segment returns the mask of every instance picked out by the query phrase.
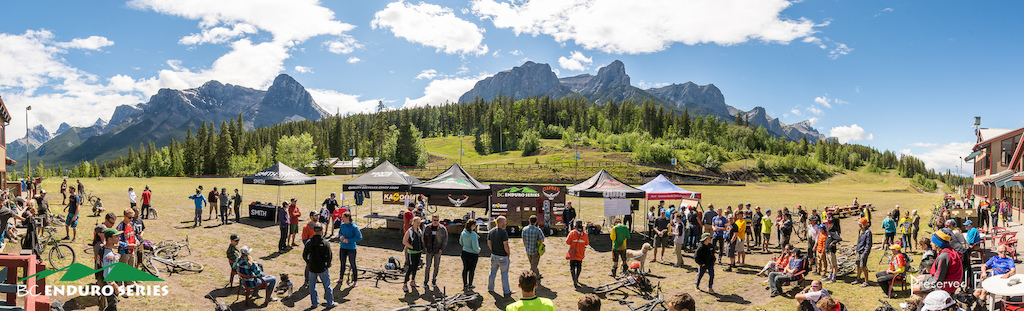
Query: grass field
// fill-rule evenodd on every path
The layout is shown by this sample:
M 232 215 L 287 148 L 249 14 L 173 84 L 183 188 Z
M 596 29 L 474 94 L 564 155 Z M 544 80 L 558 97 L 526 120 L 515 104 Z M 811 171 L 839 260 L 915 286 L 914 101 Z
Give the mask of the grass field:
M 211 308 L 212 303 L 203 297 L 209 293 L 238 310 L 243 309 L 241 300 L 233 288 L 225 289 L 229 269 L 224 256 L 229 234 L 236 233 L 242 237 L 241 245 L 253 247 L 256 261 L 263 263 L 269 275 L 291 274 L 293 281 L 300 284 L 304 267 L 300 247 L 285 253 L 275 253 L 278 230 L 272 223 L 245 219 L 241 223 L 219 226 L 215 220 L 204 221 L 204 228 L 190 228 L 193 211 L 192 202 L 187 198 L 197 186 L 241 188 L 240 178 L 221 179 L 171 178 L 106 178 L 82 180 L 88 191 L 103 198 L 107 209 L 119 212 L 127 207 L 126 191 L 130 185 L 141 191 L 142 186 L 151 185 L 155 205 L 161 218 L 147 221 L 147 239 L 156 241 L 189 237 L 194 254 L 189 259 L 205 263 L 206 271 L 193 275 L 162 275 L 171 292 L 169 297 L 134 297 L 123 300 L 121 306 L 125 310 L 194 310 Z M 940 195 L 912 192 L 907 180 L 879 174 L 850 172 L 816 184 L 750 183 L 742 187 L 690 186 L 685 188 L 702 192 L 705 205 L 725 206 L 748 202 L 766 209 L 802 206 L 847 205 L 857 196 L 862 203 L 874 203 L 874 219 L 880 219 L 897 203 L 903 211 L 917 209 L 923 219 L 928 219 L 931 207 L 940 199 Z M 701 311 L 723 307 L 728 310 L 788 310 L 795 307 L 795 299 L 783 297 L 770 298 L 759 277 L 753 276 L 771 255 L 748 255 L 746 266 L 733 273 L 727 273 L 718 268 L 714 295 L 693 290 L 696 271 L 692 259 L 686 257 L 684 269 L 662 264 L 649 264 L 653 276 L 667 294 L 684 291 L 694 296 Z M 403 305 L 429 301 L 435 293 L 419 290 L 409 294 L 402 293 L 401 284 L 381 283 L 378 289 L 371 280 L 362 280 L 356 288 L 345 286 L 334 289 L 336 301 L 344 303 L 338 310 L 389 310 Z M 589 289 L 574 289 L 569 278 L 564 235 L 548 239 L 548 252 L 540 262 L 545 278 L 538 292 L 540 296 L 554 299 L 558 310 L 575 310 L 575 301 Z M 298 197 L 300 209 L 307 213 L 331 192 L 340 192 L 342 183 L 351 178 L 347 176 L 320 177 L 316 186 L 295 186 L 279 188 L 270 186 L 248 186 L 244 188 L 245 201 L 278 201 Z M 401 257 L 400 232 L 391 229 L 370 228 L 362 230 L 366 239 L 360 243 L 358 265 L 378 268 L 390 256 Z M 590 237 L 594 248 L 587 251 L 581 282 L 589 287 L 613 281 L 607 276 L 611 255 L 607 235 Z M 877 287 L 862 288 L 842 282 L 825 286 L 843 302 L 859 310 L 874 309 L 882 295 Z M 458 241 L 453 236 L 442 260 L 439 284 L 450 293 L 460 290 L 460 266 Z M 490 310 L 503 309 L 512 299 L 486 293 L 489 262 L 486 249 L 476 271 L 475 283 L 484 300 L 473 304 L 469 309 Z M 91 264 L 82 252 L 90 238 L 91 227 L 101 219 L 83 216 L 80 222 L 78 239 L 74 243 L 80 263 Z M 307 289 L 297 289 L 293 295 L 265 307 L 269 310 L 311 307 Z M 571 198 L 585 221 L 601 222 L 600 199 Z M 515 275 L 529 267 L 520 240 L 511 239 L 511 286 L 515 288 Z M 640 303 L 644 298 L 624 293 L 612 293 L 603 298 L 604 310 L 626 310 L 625 302 Z M 57 300 L 70 301 L 68 309 L 96 309 L 94 299 L 82 297 L 52 297 Z M 51 207 L 60 212 L 59 179 L 47 179 L 42 187 L 50 192 Z M 397 214 L 398 206 L 383 206 L 376 192 L 373 212 L 390 215 Z M 457 218 L 471 209 L 439 207 L 442 218 Z M 842 222 L 845 240 L 855 240 L 856 228 L 851 217 Z M 360 228 L 367 225 L 363 215 L 370 213 L 370 206 L 355 207 Z M 881 252 L 876 250 L 869 261 L 871 271 L 883 269 L 877 262 Z M 336 258 L 330 276 L 338 278 L 338 263 Z M 346 193 L 345 205 L 354 205 L 351 193 Z M 879 228 L 874 228 L 877 242 L 882 240 Z M 64 284 L 54 278 L 50 284 Z M 638 243 L 631 243 L 630 248 L 639 248 Z M 669 249 L 665 255 L 674 261 Z M 422 270 L 416 283 L 422 283 Z

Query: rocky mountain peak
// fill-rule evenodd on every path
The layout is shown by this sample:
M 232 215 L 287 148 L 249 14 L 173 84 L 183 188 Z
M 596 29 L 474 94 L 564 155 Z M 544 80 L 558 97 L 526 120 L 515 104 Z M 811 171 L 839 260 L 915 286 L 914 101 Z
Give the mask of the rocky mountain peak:
M 71 127 L 68 123 L 64 122 L 60 124 L 56 132 L 54 132 L 53 136 L 55 136 L 59 135 L 65 131 L 71 128 Z
M 554 98 L 559 98 L 572 92 L 570 88 L 561 84 L 549 65 L 527 61 L 523 65 L 515 67 L 510 70 L 501 72 L 477 82 L 472 89 L 461 96 L 458 102 L 467 102 L 472 101 L 476 98 L 491 100 L 500 95 L 516 98 L 526 98 L 536 96 L 550 96 Z
M 277 76 L 258 105 L 253 107 L 246 119 L 250 121 L 253 127 L 262 127 L 280 123 L 282 116 L 286 121 L 318 120 L 329 115 L 325 110 L 316 103 L 310 94 L 302 85 L 287 74 Z
M 561 83 L 567 86 L 573 91 L 585 95 L 590 95 L 597 94 L 621 85 L 630 85 L 630 79 L 625 70 L 624 64 L 620 60 L 616 60 L 608 65 L 600 68 L 596 76 L 585 74 L 559 79 Z

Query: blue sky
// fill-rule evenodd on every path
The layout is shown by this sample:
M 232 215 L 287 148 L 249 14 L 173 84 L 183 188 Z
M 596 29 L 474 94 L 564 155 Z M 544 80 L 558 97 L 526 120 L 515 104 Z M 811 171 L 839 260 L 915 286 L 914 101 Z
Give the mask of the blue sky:
M 787 124 L 812 119 L 819 131 L 849 141 L 922 157 L 932 168 L 957 170 L 958 156 L 967 154 L 974 141 L 970 126 L 975 115 L 982 116 L 984 127 L 1013 128 L 1024 127 L 1020 105 L 1024 50 L 1020 2 L 887 1 L 681 0 L 614 1 L 610 0 L 468 0 L 397 1 L 134 0 L 130 1 L 19 1 L 5 3 L 5 18 L 0 24 L 0 94 L 15 117 L 8 129 L 8 142 L 24 135 L 24 107 L 31 104 L 30 125 L 42 124 L 52 132 L 62 122 L 80 126 L 109 117 L 116 105 L 143 103 L 160 88 L 191 88 L 210 80 L 265 89 L 279 72 L 293 75 L 329 111 L 351 112 L 368 111 L 379 99 L 392 107 L 438 104 L 455 100 L 477 80 L 528 61 L 551 64 L 560 77 L 592 72 L 616 59 L 623 61 L 634 85 L 645 88 L 689 81 L 719 86 L 730 105 L 746 110 L 760 105 Z

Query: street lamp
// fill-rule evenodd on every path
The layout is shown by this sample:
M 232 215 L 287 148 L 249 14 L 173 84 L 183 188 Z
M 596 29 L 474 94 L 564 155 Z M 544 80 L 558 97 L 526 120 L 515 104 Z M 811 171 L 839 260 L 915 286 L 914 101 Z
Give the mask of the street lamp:
M 29 150 L 29 128 L 28 113 L 32 108 L 31 106 L 27 106 L 26 109 L 26 138 L 25 142 L 26 156 L 26 166 L 28 177 L 31 178 L 31 170 Z

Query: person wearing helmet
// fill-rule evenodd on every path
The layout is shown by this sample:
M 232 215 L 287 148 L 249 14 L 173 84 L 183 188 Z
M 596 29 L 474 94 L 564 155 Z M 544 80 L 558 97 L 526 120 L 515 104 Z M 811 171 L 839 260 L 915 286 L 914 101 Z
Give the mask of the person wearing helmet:
M 861 228 L 861 234 L 858 238 L 855 248 L 857 255 L 856 259 L 857 267 L 857 276 L 853 284 L 860 283 L 861 288 L 868 286 L 868 279 L 869 273 L 867 267 L 867 262 L 873 242 L 873 236 L 869 226 L 870 224 L 867 218 L 860 218 L 858 222 Z M 863 282 L 860 281 L 863 273 Z
M 893 244 L 889 248 L 893 255 L 890 261 L 890 267 L 885 271 L 878 272 L 876 275 L 877 282 L 878 284 L 886 295 L 885 299 L 890 299 L 889 294 L 893 279 L 897 277 L 903 277 L 899 275 L 906 273 L 907 261 L 905 256 L 902 252 L 902 247 L 897 244 Z

